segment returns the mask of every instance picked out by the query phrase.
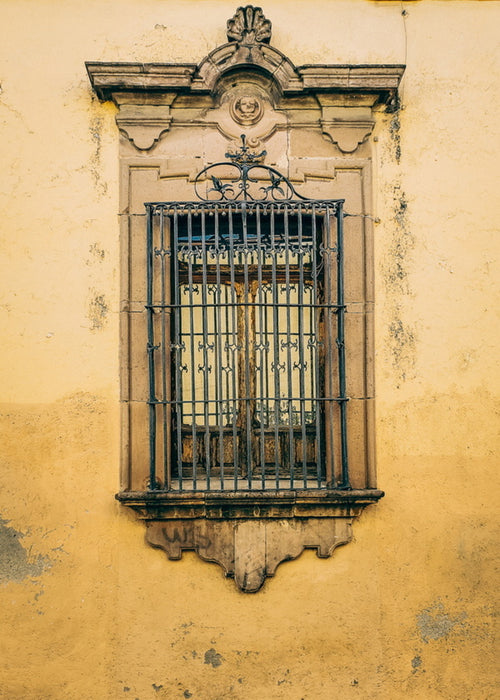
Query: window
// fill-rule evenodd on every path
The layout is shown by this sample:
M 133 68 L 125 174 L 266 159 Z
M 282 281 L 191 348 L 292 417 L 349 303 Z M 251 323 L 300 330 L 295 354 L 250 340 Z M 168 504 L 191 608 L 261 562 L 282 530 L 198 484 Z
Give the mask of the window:
M 154 489 L 216 491 L 304 489 L 348 487 L 346 424 L 342 234 L 342 201 L 275 201 L 226 200 L 224 189 L 218 202 L 156 203 L 148 205 L 148 345 L 150 369 L 150 487 Z M 263 165 L 253 165 L 260 175 L 270 173 Z M 260 196 L 265 200 L 267 192 L 265 184 L 259 183 Z M 285 193 L 283 185 L 273 187 L 274 196 Z M 234 181 L 221 184 L 234 194 Z M 251 174 L 243 168 L 244 184 Z
M 98 98 L 116 103 L 120 143 L 120 208 L 122 263 L 121 352 L 122 437 L 121 484 L 117 498 L 147 521 L 147 541 L 178 560 L 186 548 L 196 550 L 202 559 L 218 562 L 243 592 L 257 591 L 282 561 L 298 557 L 305 547 L 314 547 L 320 557 L 329 557 L 337 546 L 351 541 L 351 520 L 384 494 L 376 488 L 374 435 L 373 314 L 372 146 L 369 138 L 380 110 L 394 110 L 404 65 L 296 65 L 270 43 L 272 26 L 260 9 L 250 5 L 239 9 L 227 23 L 227 42 L 215 48 L 197 64 L 86 63 L 90 79 Z M 225 150 L 231 150 L 230 162 L 213 165 Z M 245 130 L 250 148 L 237 140 Z M 263 143 L 269 154 L 264 162 Z

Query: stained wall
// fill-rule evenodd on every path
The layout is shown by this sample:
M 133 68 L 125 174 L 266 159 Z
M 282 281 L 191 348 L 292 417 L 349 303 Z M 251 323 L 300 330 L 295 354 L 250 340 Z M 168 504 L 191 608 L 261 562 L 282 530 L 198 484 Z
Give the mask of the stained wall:
M 225 38 L 225 23 L 237 6 L 223 1 L 5 1 L 0 4 L 6 33 L 0 47 L 2 326 L 1 374 L 2 418 L 0 533 L 1 698 L 51 700 L 136 698 L 257 699 L 346 698 L 485 699 L 495 697 L 494 610 L 494 491 L 497 457 L 498 372 L 495 360 L 498 320 L 498 211 L 495 182 L 498 153 L 498 2 L 439 1 L 403 2 L 269 0 L 262 9 L 273 24 L 273 44 L 297 63 L 407 63 L 398 113 L 378 115 L 374 134 L 375 314 L 376 438 L 378 481 L 387 496 L 354 524 L 355 541 L 323 561 L 310 552 L 282 566 L 258 595 L 241 594 L 216 566 L 200 562 L 193 553 L 174 563 L 144 544 L 143 526 L 113 499 L 119 481 L 119 308 L 118 143 L 113 104 L 100 104 L 91 91 L 83 61 L 197 62 Z

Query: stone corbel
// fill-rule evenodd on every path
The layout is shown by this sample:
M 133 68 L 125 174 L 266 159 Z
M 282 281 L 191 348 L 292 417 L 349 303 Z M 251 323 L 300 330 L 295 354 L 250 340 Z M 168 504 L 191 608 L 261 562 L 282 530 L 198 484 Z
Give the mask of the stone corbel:
M 369 136 L 373 128 L 373 122 L 357 122 L 336 120 L 330 121 L 321 119 L 322 134 L 330 138 L 333 143 L 338 146 L 343 153 L 353 153 Z
M 116 123 L 121 133 L 140 151 L 148 151 L 157 143 L 163 133 L 169 130 L 172 122 L 170 107 L 175 98 L 175 94 L 163 96 L 162 104 L 135 104 L 125 103 L 119 105 L 119 111 L 116 117 Z
M 322 112 L 320 120 L 322 133 L 332 141 L 344 153 L 353 153 L 369 136 L 373 130 L 374 122 L 372 117 L 371 108 L 376 99 L 372 96 L 357 96 L 353 97 L 332 95 L 324 95 L 318 94 L 317 98 L 320 104 Z
M 154 520 L 148 522 L 146 538 L 149 544 L 164 551 L 170 560 L 180 560 L 184 550 L 194 550 L 202 560 L 218 563 L 223 569 L 226 577 L 233 578 L 238 588 L 247 593 L 257 592 L 261 588 L 267 577 L 273 577 L 280 563 L 297 558 L 306 548 L 315 549 L 318 557 L 323 558 L 330 557 L 336 548 L 351 541 L 352 537 L 351 526 L 352 518 L 334 518 L 295 520 L 244 520 L 240 521 L 218 520 L 214 521 L 200 520 Z

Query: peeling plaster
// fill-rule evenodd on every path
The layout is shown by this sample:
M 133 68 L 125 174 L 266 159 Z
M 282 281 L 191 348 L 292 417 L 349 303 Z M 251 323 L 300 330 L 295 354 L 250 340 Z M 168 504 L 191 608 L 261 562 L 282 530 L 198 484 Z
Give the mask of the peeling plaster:
M 101 149 L 101 133 L 103 126 L 103 119 L 95 115 L 90 122 L 90 135 L 94 146 L 93 153 L 90 158 L 89 169 L 97 191 L 102 196 L 107 193 L 107 183 L 103 181 L 102 176 Z
M 17 583 L 29 578 L 40 576 L 43 572 L 51 567 L 51 563 L 47 556 L 38 555 L 33 558 L 30 552 L 23 547 L 20 541 L 25 535 L 9 526 L 7 521 L 0 518 L 0 583 L 16 582 Z
M 451 632 L 464 629 L 467 614 L 464 612 L 456 617 L 451 616 L 445 612 L 442 603 L 436 603 L 436 604 L 424 610 L 417 615 L 417 627 L 422 640 L 426 643 L 448 637 Z
M 220 667 L 223 661 L 223 657 L 218 653 L 217 653 L 215 649 L 211 648 L 205 652 L 204 661 L 205 664 L 210 665 L 214 668 Z

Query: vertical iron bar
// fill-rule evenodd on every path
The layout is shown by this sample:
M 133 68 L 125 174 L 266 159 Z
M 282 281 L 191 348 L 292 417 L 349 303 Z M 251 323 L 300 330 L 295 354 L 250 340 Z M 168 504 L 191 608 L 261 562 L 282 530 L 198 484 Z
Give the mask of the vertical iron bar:
M 190 351 L 191 361 L 190 366 L 191 388 L 191 408 L 192 430 L 192 486 L 195 491 L 197 487 L 197 441 L 196 418 L 196 367 L 195 342 L 193 287 L 193 258 L 194 254 L 193 245 L 192 220 L 192 208 L 189 206 L 187 217 L 188 251 L 188 283 L 190 338 Z
M 332 253 L 334 249 L 331 230 L 331 208 L 327 205 L 325 209 L 325 227 L 326 227 L 324 244 L 325 286 L 325 298 L 326 306 L 325 313 L 326 345 L 324 373 L 325 377 L 325 445 L 329 450 L 327 457 L 331 471 L 331 486 L 335 488 L 336 482 L 335 468 L 334 429 L 334 422 L 332 409 L 334 400 L 332 382 L 332 369 L 334 364 L 332 330 L 333 310 L 333 284 Z
M 165 247 L 164 214 L 163 206 L 160 211 L 160 249 L 159 253 L 160 257 L 161 272 L 160 276 L 161 296 L 161 367 L 162 386 L 163 416 L 163 466 L 164 486 L 166 489 L 169 479 L 167 459 L 168 451 L 168 441 L 167 410 L 168 406 L 167 401 L 167 344 L 166 321 L 166 314 L 170 312 L 166 307 L 166 281 L 165 260 L 167 252 Z
M 224 442 L 223 421 L 224 405 L 223 407 L 224 393 L 224 386 L 222 374 L 222 364 L 223 360 L 222 349 L 222 330 L 221 307 L 222 291 L 221 287 L 220 252 L 219 223 L 218 211 L 216 207 L 214 214 L 214 238 L 216 273 L 216 286 L 214 304 L 214 328 L 215 362 L 217 375 L 215 396 L 216 402 L 217 419 L 219 438 L 218 444 L 220 475 L 220 488 L 224 491 Z
M 258 275 L 257 286 L 258 284 L 258 307 L 259 329 L 259 339 L 258 337 L 260 364 L 259 369 L 260 374 L 259 381 L 259 402 L 260 410 L 259 414 L 260 430 L 259 450 L 261 467 L 261 484 L 263 491 L 265 488 L 265 445 L 264 422 L 264 399 L 265 393 L 264 370 L 264 365 L 267 364 L 267 354 L 264 335 L 263 336 L 264 322 L 263 289 L 262 267 L 264 263 L 261 230 L 260 207 L 257 205 L 255 214 L 256 218 L 257 271 Z M 257 335 L 255 332 L 255 341 L 254 346 L 257 342 Z
M 174 332 L 175 338 L 174 342 L 175 352 L 175 387 L 174 391 L 177 449 L 177 472 L 179 483 L 179 490 L 183 491 L 182 447 L 183 399 L 182 382 L 182 328 L 181 324 L 182 314 L 180 303 L 179 254 L 179 238 L 178 211 L 176 206 L 173 213 L 173 233 L 172 256 L 171 264 L 173 271 L 173 286 L 175 310 L 174 315 Z
M 238 466 L 239 456 L 238 441 L 239 421 L 239 398 L 237 389 L 240 385 L 240 377 L 236 378 L 236 373 L 239 368 L 238 324 L 239 314 L 237 306 L 237 298 L 234 261 L 235 261 L 233 221 L 232 214 L 232 207 L 228 206 L 229 257 L 231 292 L 232 349 L 233 399 L 233 421 L 232 425 L 233 433 L 233 467 L 234 491 L 238 490 Z
M 246 457 L 247 481 L 249 490 L 252 490 L 252 479 L 253 475 L 252 460 L 252 404 L 250 398 L 252 394 L 251 388 L 250 367 L 251 362 L 250 349 L 250 332 L 249 281 L 248 258 L 249 253 L 248 232 L 248 223 L 246 206 L 246 202 L 241 203 L 241 220 L 243 236 L 243 261 L 244 283 L 243 299 L 244 307 L 244 341 L 245 349 L 244 353 L 245 389 L 245 408 L 246 430 Z
M 231 331 L 230 318 L 230 286 L 226 283 L 223 288 L 224 310 L 224 342 L 226 370 L 225 371 L 225 387 L 226 395 L 225 418 L 227 426 L 230 426 L 234 432 L 233 426 L 235 417 L 234 415 L 234 396 L 235 374 L 230 346 Z M 234 433 L 232 436 L 228 435 L 233 441 L 233 452 L 235 448 L 234 439 Z
M 319 243 L 317 235 L 316 208 L 313 204 L 312 211 L 312 258 L 311 262 L 312 272 L 312 296 L 311 321 L 312 334 L 311 353 L 311 362 L 314 367 L 314 372 L 311 372 L 311 380 L 313 388 L 312 394 L 315 402 L 313 407 L 316 426 L 316 464 L 317 484 L 319 488 L 321 484 L 323 454 L 322 453 L 322 442 L 321 438 L 322 422 L 321 418 L 323 411 L 319 401 L 320 395 L 320 375 L 319 348 L 320 338 L 318 318 L 320 313 L 318 306 L 320 302 L 319 293 L 318 276 L 320 273 L 321 260 L 318 261 Z
M 290 472 L 290 488 L 294 489 L 295 454 L 294 443 L 294 434 L 293 417 L 294 413 L 293 400 L 292 344 L 291 325 L 290 270 L 290 242 L 289 231 L 288 208 L 285 204 L 284 209 L 284 227 L 285 249 L 285 276 L 286 308 L 286 326 L 287 368 L 288 404 L 288 426 L 289 448 Z
M 273 312 L 273 353 L 274 359 L 271 368 L 274 374 L 274 387 L 275 409 L 274 423 L 275 443 L 274 449 L 275 463 L 275 471 L 276 489 L 279 489 L 279 472 L 280 470 L 279 457 L 280 438 L 279 431 L 281 408 L 280 401 L 280 374 L 279 321 L 279 293 L 277 277 L 277 250 L 275 224 L 274 210 L 274 206 L 270 206 L 270 227 L 272 266 L 271 273 L 272 282 Z
M 302 444 L 302 458 L 303 486 L 307 489 L 307 457 L 306 450 L 307 446 L 306 439 L 305 398 L 305 375 L 304 336 L 303 319 L 304 313 L 304 262 L 302 208 L 299 204 L 297 214 L 298 236 L 298 254 L 299 272 L 298 295 L 298 307 L 297 311 L 298 317 L 299 372 L 299 398 Z
M 344 271 L 343 208 L 342 202 L 338 202 L 336 211 L 337 223 L 337 302 L 338 306 L 337 313 L 337 329 L 338 335 L 337 339 L 339 368 L 340 429 L 341 433 L 341 447 L 342 487 L 349 488 L 346 411 L 347 407 L 346 384 L 345 353 L 345 334 L 344 330 L 345 320 L 344 279 Z
M 152 206 L 147 205 L 147 324 L 148 340 L 147 344 L 148 360 L 149 384 L 149 450 L 150 454 L 149 477 L 149 489 L 154 491 L 157 487 L 156 474 L 156 394 L 155 388 L 154 325 L 153 315 L 154 311 L 152 307 L 153 301 L 153 260 L 154 253 L 153 236 L 153 222 L 154 210 Z
M 211 465 L 210 462 L 210 440 L 209 417 L 209 365 L 208 344 L 209 340 L 208 335 L 207 300 L 207 262 L 206 239 L 205 212 L 203 207 L 200 212 L 201 222 L 201 246 L 202 268 L 202 326 L 203 366 L 202 376 L 203 380 L 203 412 L 205 428 L 204 433 L 204 456 L 206 475 L 206 489 L 210 490 Z

